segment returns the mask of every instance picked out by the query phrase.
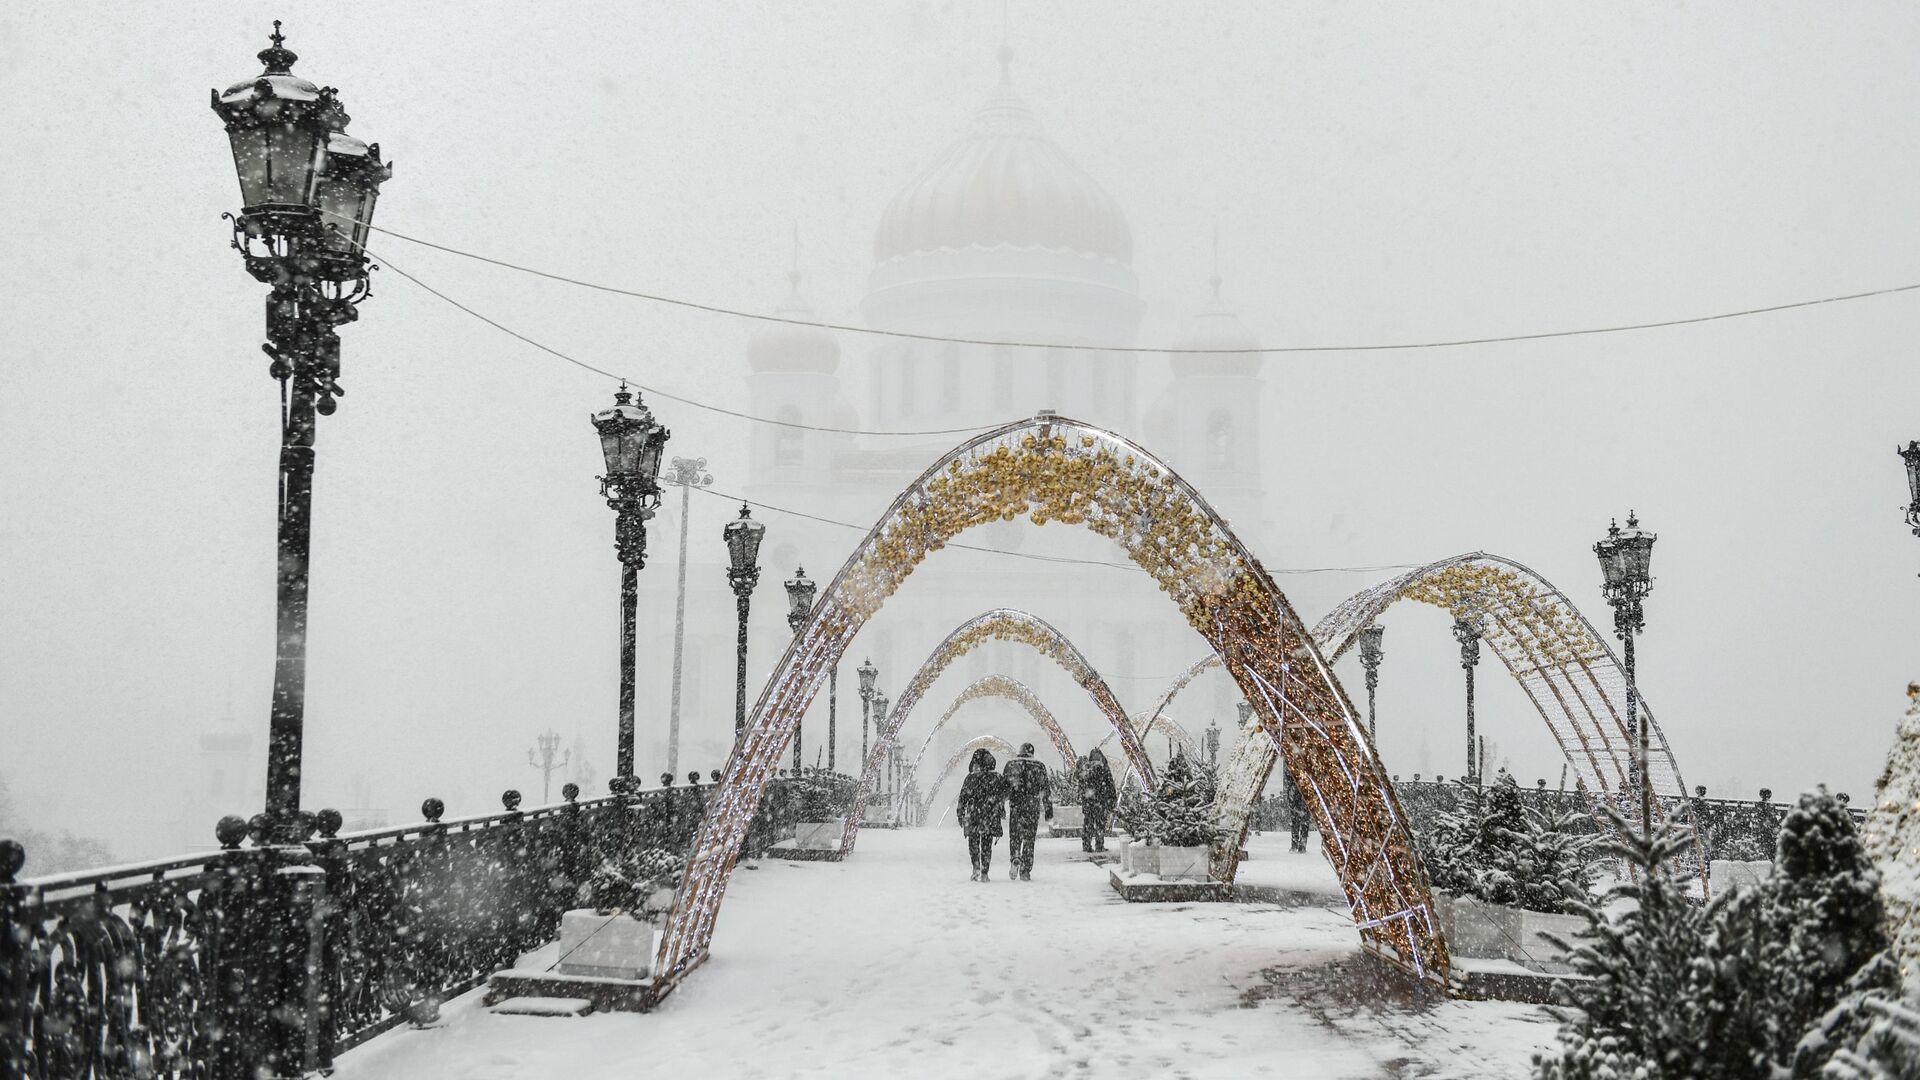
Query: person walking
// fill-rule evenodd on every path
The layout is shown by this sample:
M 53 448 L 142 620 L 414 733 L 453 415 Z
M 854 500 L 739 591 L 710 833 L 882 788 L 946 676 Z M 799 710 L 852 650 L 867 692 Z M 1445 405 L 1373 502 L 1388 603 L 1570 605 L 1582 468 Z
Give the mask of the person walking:
M 968 776 L 964 779 L 959 795 L 957 816 L 967 840 L 973 871 L 970 881 L 987 882 L 994 839 L 1002 835 L 1001 820 L 1007 800 L 1007 781 L 996 771 L 997 761 L 986 748 L 977 748 L 970 759 Z
M 1101 750 L 1094 748 L 1080 763 L 1080 797 L 1083 811 L 1082 848 L 1085 852 L 1104 851 L 1109 819 L 1117 803 L 1117 791 L 1110 768 Z
M 1045 765 L 1034 759 L 1035 749 L 1033 743 L 1023 743 L 1017 757 L 1009 761 L 1004 770 L 1008 803 L 1009 855 L 1012 879 L 1030 881 L 1033 864 L 1035 837 L 1042 812 L 1048 821 L 1053 817 L 1049 776 Z

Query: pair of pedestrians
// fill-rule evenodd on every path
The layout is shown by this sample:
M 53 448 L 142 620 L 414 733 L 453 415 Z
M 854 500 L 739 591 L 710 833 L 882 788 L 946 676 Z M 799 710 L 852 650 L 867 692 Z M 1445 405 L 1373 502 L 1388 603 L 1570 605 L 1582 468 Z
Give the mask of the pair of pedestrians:
M 1010 880 L 1031 880 L 1036 832 L 1043 814 L 1048 821 L 1054 817 L 1047 768 L 1033 757 L 1035 748 L 1028 742 L 1021 747 L 1018 756 L 1007 763 L 1004 774 L 995 772 L 996 759 L 985 747 L 974 751 L 958 800 L 958 818 L 967 839 L 973 868 L 972 881 L 987 881 L 994 840 L 1002 834 L 1002 816 L 1006 819 L 1009 840 Z

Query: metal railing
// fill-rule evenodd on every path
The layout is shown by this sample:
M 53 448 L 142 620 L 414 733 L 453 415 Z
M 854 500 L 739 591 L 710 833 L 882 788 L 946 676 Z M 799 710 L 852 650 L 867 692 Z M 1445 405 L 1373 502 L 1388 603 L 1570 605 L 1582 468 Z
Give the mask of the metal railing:
M 621 851 L 653 846 L 684 853 L 698 828 L 711 786 L 694 783 L 522 810 L 518 792 L 504 793 L 502 813 L 444 821 L 441 800 L 427 799 L 419 823 L 339 835 L 340 814 L 321 810 L 304 845 L 261 846 L 261 821 L 221 820 L 218 852 L 15 881 L 26 854 L 19 844 L 0 840 L 0 1076 L 30 1080 L 95 1080 L 156 1077 L 230 1080 L 303 1075 L 330 1069 L 334 1056 L 406 1021 L 426 1022 L 443 1001 L 466 991 L 553 938 L 563 911 L 581 905 L 581 887 L 604 858 Z M 749 856 L 770 848 L 801 809 L 792 778 L 771 784 L 745 842 Z

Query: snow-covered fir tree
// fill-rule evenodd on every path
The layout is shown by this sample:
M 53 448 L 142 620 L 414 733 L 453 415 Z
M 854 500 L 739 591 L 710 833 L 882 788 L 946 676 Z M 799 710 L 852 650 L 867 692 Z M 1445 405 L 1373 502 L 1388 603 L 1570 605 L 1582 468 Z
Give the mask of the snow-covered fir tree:
M 1876 799 L 1862 827 L 1862 845 L 1880 868 L 1883 901 L 1897 965 L 1909 996 L 1920 996 L 1920 684 L 1908 685 L 1909 707 L 1896 725 L 1895 739 L 1876 789 Z
M 1561 1048 L 1535 1058 L 1537 1080 L 1651 1080 L 1686 1077 L 1750 1080 L 1750 1074 L 1696 1071 L 1701 1051 L 1695 987 L 1706 912 L 1688 896 L 1686 884 L 1675 875 L 1675 867 L 1694 842 L 1687 831 L 1669 824 L 1645 836 L 1614 814 L 1611 820 L 1618 838 L 1612 848 L 1633 873 L 1611 887 L 1602 901 L 1572 899 L 1570 906 L 1589 921 L 1570 957 L 1573 969 L 1587 980 L 1562 982 L 1556 988 L 1562 1004 L 1573 1008 L 1562 1013 Z
M 1210 845 L 1221 833 L 1214 821 L 1211 785 L 1195 770 L 1182 753 L 1176 753 L 1147 802 L 1145 828 L 1150 835 L 1142 837 L 1167 846 L 1189 847 Z
M 1454 808 L 1435 811 L 1430 826 L 1417 837 L 1432 882 L 1436 887 L 1490 902 L 1555 913 L 1569 910 L 1570 897 L 1583 897 L 1594 878 L 1597 841 L 1588 818 L 1576 812 L 1558 815 L 1527 807 L 1513 778 L 1503 771 L 1487 786 L 1457 780 L 1460 795 Z

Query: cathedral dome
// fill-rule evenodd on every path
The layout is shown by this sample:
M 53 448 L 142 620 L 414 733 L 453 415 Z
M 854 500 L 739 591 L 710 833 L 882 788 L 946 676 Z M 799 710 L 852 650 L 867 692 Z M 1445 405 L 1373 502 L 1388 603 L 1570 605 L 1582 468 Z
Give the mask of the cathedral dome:
M 840 359 L 840 346 L 836 337 L 829 331 L 818 327 L 776 322 L 762 322 L 750 336 L 747 355 L 753 372 L 834 374 Z M 786 300 L 774 312 L 777 316 L 808 322 L 816 320 L 816 315 L 799 294 L 800 272 L 796 270 L 789 273 L 790 292 Z
M 1006 247 L 1071 252 L 1130 264 L 1132 250 L 1131 230 L 1117 203 L 1049 138 L 1025 102 L 1013 93 L 1010 80 L 1011 50 L 1001 49 L 1002 78 L 994 94 L 977 114 L 970 129 L 913 182 L 895 196 L 881 219 L 874 247 L 877 262 L 930 252 Z

